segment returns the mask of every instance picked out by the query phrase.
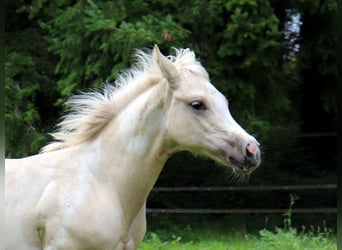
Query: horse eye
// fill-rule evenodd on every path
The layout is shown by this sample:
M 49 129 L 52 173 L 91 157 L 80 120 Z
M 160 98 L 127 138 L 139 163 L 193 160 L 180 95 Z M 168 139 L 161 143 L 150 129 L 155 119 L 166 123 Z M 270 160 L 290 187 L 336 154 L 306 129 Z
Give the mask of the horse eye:
M 197 101 L 192 101 L 190 104 L 193 109 L 196 110 L 200 111 L 201 110 L 205 110 L 207 109 L 204 103 L 201 101 L 195 100 Z

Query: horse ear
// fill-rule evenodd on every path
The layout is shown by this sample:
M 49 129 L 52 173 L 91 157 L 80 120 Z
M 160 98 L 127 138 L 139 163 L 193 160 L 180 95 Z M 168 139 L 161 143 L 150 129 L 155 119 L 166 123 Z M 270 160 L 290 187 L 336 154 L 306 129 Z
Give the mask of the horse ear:
M 153 54 L 154 58 L 156 58 L 158 64 L 161 71 L 163 75 L 168 81 L 170 85 L 171 88 L 176 88 L 179 80 L 179 75 L 175 67 L 170 60 L 165 57 L 160 51 L 157 45 L 154 45 Z

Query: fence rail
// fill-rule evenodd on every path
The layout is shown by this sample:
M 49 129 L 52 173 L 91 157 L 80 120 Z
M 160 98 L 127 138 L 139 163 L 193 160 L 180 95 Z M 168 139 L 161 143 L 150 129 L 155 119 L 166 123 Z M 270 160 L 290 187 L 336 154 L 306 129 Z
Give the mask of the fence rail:
M 156 187 L 152 189 L 152 192 L 203 192 L 232 191 L 278 191 L 285 190 L 283 191 L 290 190 L 308 190 L 331 189 L 336 189 L 338 185 L 334 184 L 320 184 L 318 185 L 293 185 L 285 186 L 287 185 L 269 186 L 236 186 L 214 187 Z
M 148 213 L 160 213 L 167 214 L 165 213 L 174 214 L 254 214 L 252 213 L 261 214 L 277 214 L 281 213 L 282 214 L 288 211 L 288 208 L 280 209 L 256 209 L 252 208 L 248 209 L 182 209 L 178 208 L 174 209 L 152 208 L 147 208 L 146 211 Z M 330 213 L 337 213 L 337 208 L 292 208 L 290 213 L 298 214 L 302 214 L 307 213 L 305 214 Z
M 258 186 L 236 186 L 214 187 L 157 187 L 153 188 L 152 192 L 210 192 L 233 191 L 278 191 L 301 190 L 332 190 L 337 189 L 337 184 L 319 184 L 317 185 L 296 185 Z M 229 209 L 198 209 L 176 208 L 147 208 L 146 211 L 147 213 L 180 214 L 254 214 L 252 213 L 261 214 L 276 214 L 288 212 L 288 208 L 273 208 L 269 209 L 261 208 L 251 208 Z M 324 208 L 292 208 L 290 213 L 299 214 L 306 214 L 329 213 L 337 213 L 337 208 L 326 207 Z

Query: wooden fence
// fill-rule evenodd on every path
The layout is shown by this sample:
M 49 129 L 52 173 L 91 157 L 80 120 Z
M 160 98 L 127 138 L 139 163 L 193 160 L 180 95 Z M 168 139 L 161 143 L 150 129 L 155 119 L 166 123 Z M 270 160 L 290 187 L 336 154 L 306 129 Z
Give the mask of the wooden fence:
M 284 185 L 280 186 L 237 186 L 215 187 L 155 187 L 151 192 L 227 192 L 250 191 L 278 191 L 319 190 L 337 190 L 337 184 L 321 184 L 319 185 L 292 185 L 288 186 Z M 147 213 L 165 213 L 198 214 L 249 214 L 253 213 L 262 214 L 268 214 L 285 213 L 289 208 L 256 208 L 222 209 L 205 209 L 169 208 L 147 208 Z M 317 207 L 315 208 L 292 208 L 291 212 L 299 214 L 332 213 L 337 213 L 337 207 Z

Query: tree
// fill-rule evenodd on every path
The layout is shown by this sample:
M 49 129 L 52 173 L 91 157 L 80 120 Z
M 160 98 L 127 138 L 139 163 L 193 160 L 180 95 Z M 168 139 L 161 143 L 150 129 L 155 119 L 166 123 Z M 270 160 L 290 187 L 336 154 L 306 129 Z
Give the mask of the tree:
M 49 139 L 47 133 L 52 131 L 54 126 L 67 108 L 62 104 L 70 95 L 93 88 L 100 88 L 103 82 L 112 82 L 122 70 L 130 66 L 136 48 L 150 48 L 157 43 L 165 54 L 172 53 L 171 47 L 188 47 L 194 50 L 211 77 L 211 81 L 227 96 L 232 114 L 250 132 L 256 135 L 262 146 L 262 165 L 250 179 L 250 183 L 270 184 L 312 182 L 312 177 L 334 180 L 333 150 L 329 147 L 316 149 L 301 142 L 297 135 L 303 132 L 333 132 L 336 115 L 336 53 L 335 16 L 337 4 L 335 0 L 287 1 L 259 0 L 195 0 L 191 1 L 171 0 L 126 1 L 97 0 L 32 0 L 31 4 L 24 1 L 6 1 L 6 68 L 5 95 L 6 157 L 21 157 L 36 153 Z M 156 185 L 226 185 L 229 178 L 224 168 L 215 168 L 210 161 L 198 160 L 184 153 L 170 159 Z M 210 203 L 224 208 L 230 204 L 246 205 L 254 199 L 248 194 L 237 198 L 223 193 L 218 202 L 205 194 L 199 202 Z M 172 207 L 180 200 L 179 196 L 165 198 L 161 195 L 152 198 L 152 203 Z M 299 33 L 291 30 L 291 19 L 295 14 L 301 21 Z M 194 197 L 182 201 L 189 207 L 194 204 Z M 326 156 L 323 167 L 317 159 L 319 154 Z M 258 197 L 256 203 L 269 203 L 266 197 Z
M 334 65 L 336 40 L 334 32 L 336 1 L 309 1 L 231 0 L 160 1 L 59 0 L 55 1 L 35 0 L 30 3 L 8 1 L 6 10 L 8 18 L 6 29 L 7 34 L 6 47 L 6 156 L 23 156 L 34 153 L 47 141 L 46 133 L 51 131 L 57 120 L 62 114 L 64 101 L 72 94 L 101 86 L 103 82 L 112 82 L 119 72 L 130 66 L 135 48 L 151 48 L 156 42 L 165 54 L 172 53 L 171 47 L 189 47 L 194 50 L 210 74 L 212 82 L 226 95 L 230 102 L 230 109 L 237 120 L 260 140 L 264 148 L 265 164 L 272 165 L 272 170 L 268 169 L 269 176 L 282 168 L 306 160 L 296 156 L 296 135 L 302 131 L 311 131 L 305 124 L 312 128 L 313 122 L 307 111 L 317 96 L 321 100 L 316 109 L 327 120 L 333 120 L 336 115 L 336 108 L 334 100 L 336 72 Z M 290 36 L 285 35 L 291 14 L 298 13 L 302 19 L 301 31 Z M 293 51 L 293 41 L 300 46 L 298 51 Z
M 43 33 L 36 20 L 29 19 L 25 9 L 20 5 L 21 3 L 17 1 L 8 1 L 6 4 L 6 22 L 5 29 L 6 33 L 5 40 L 5 54 L 6 58 L 5 69 L 5 113 L 6 135 L 6 156 L 11 157 L 15 157 L 28 155 L 38 151 L 42 145 L 46 143 L 48 139 L 47 132 L 51 131 L 55 118 L 57 108 L 53 104 L 57 94 L 54 85 L 54 79 L 53 69 L 55 62 L 53 57 L 47 53 L 48 45 L 42 37 Z M 31 7 L 27 6 L 27 12 Z

